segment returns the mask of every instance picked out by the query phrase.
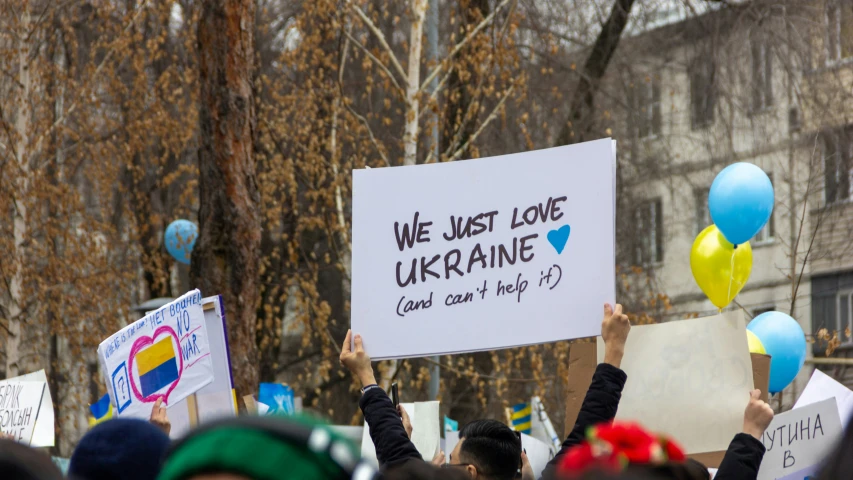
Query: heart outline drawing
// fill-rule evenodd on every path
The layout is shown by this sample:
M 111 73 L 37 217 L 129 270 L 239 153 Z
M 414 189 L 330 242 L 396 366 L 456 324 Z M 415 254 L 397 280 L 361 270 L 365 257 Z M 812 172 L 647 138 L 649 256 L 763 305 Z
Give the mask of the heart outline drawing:
M 570 225 L 566 224 L 559 228 L 548 232 L 547 237 L 548 241 L 555 249 L 558 255 L 562 253 L 566 245 L 570 235 L 571 229 Z
M 155 339 L 164 333 L 172 337 L 175 341 L 175 345 L 180 346 L 180 341 L 174 330 L 169 326 L 162 326 L 157 328 L 152 336 L 143 336 L 137 339 L 132 346 L 128 358 L 128 375 L 134 396 L 140 401 L 144 403 L 152 403 L 161 398 L 165 404 L 168 405 L 168 397 L 176 387 L 180 381 L 184 367 L 183 356 L 179 353 L 177 355 L 180 359 L 178 374 L 178 378 L 169 386 L 165 393 L 156 393 L 143 397 L 135 381 L 133 373 L 133 367 L 136 355 L 144 348 L 153 345 Z

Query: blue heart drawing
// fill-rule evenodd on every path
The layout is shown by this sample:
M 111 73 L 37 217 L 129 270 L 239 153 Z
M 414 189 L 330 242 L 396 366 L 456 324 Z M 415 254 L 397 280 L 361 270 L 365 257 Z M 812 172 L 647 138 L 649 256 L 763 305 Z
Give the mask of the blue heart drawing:
M 549 231 L 547 235 L 547 239 L 556 250 L 558 254 L 561 254 L 564 249 L 570 235 L 571 229 L 569 225 L 564 225 L 558 229 Z

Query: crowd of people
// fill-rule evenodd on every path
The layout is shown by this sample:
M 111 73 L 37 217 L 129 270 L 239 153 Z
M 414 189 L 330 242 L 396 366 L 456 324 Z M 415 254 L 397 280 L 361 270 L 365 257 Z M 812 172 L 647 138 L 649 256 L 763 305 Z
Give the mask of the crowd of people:
M 367 422 L 380 467 L 378 471 L 361 459 L 352 443 L 325 425 L 308 417 L 239 417 L 205 424 L 174 443 L 169 438 L 169 424 L 165 407 L 156 402 L 149 421 L 117 418 L 96 425 L 81 440 L 72 454 L 67 478 L 74 480 L 168 480 L 382 479 L 559 480 L 566 479 L 707 480 L 712 478 L 706 466 L 686 457 L 677 440 L 654 434 L 633 423 L 614 422 L 627 375 L 620 367 L 631 325 L 620 305 L 605 305 L 601 331 L 605 346 L 604 360 L 597 367 L 572 430 L 543 472 L 534 472 L 516 432 L 498 420 L 475 420 L 459 430 L 459 441 L 450 453 L 441 452 L 432 459 L 424 459 L 411 441 L 412 427 L 405 410 L 395 404 L 377 383 L 361 337 L 348 332 L 339 360 L 363 386 L 359 405 Z M 718 480 L 756 480 L 765 449 L 760 439 L 773 418 L 773 410 L 754 390 L 745 409 L 742 433 L 735 434 L 714 478 Z M 55 480 L 65 478 L 45 453 L 7 439 L 0 439 L 0 479 Z M 835 452 L 828 452 L 819 480 L 853 478 L 853 429 L 848 428 Z

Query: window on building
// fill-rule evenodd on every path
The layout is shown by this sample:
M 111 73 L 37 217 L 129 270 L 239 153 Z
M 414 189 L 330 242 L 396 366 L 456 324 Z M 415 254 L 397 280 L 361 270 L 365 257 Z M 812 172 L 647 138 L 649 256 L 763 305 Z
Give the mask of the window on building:
M 656 136 L 660 134 L 662 121 L 661 113 L 660 80 L 651 75 L 649 75 L 633 90 L 633 105 L 635 114 L 637 133 L 639 138 L 648 138 Z
M 822 135 L 821 147 L 824 166 L 825 194 L 825 202 L 829 204 L 845 201 L 851 197 L 851 169 L 853 162 L 853 129 L 848 128 L 827 132 Z
M 694 191 L 694 195 L 696 208 L 695 223 L 695 234 L 697 235 L 703 231 L 707 227 L 713 223 L 708 206 L 708 202 L 709 188 L 700 188 Z
M 714 120 L 715 90 L 714 85 L 714 73 L 715 69 L 712 56 L 707 55 L 700 55 L 696 60 L 690 71 L 691 111 L 691 122 L 693 130 L 706 127 L 712 124 Z
M 751 67 L 752 95 L 751 107 L 753 111 L 760 111 L 769 108 L 773 104 L 772 81 L 772 54 L 768 42 L 761 40 L 753 40 L 751 44 Z
M 755 244 L 771 242 L 774 238 L 775 234 L 775 224 L 773 212 L 772 211 L 770 217 L 765 225 L 755 236 L 751 241 L 752 244 Z M 768 177 L 770 178 L 772 184 L 774 184 L 774 179 L 772 173 L 768 173 Z
M 853 338 L 847 335 L 853 327 L 853 271 L 825 276 L 813 277 L 811 286 L 812 304 L 812 324 L 814 332 L 824 329 L 831 335 L 836 332 L 843 345 L 853 345 Z M 814 349 L 814 355 L 825 355 L 826 342 L 815 342 Z
M 826 47 L 827 63 L 834 63 L 848 58 L 853 57 L 853 3 L 849 0 L 828 0 L 826 6 L 826 20 L 827 24 L 826 33 Z
M 638 265 L 645 265 L 662 262 L 664 253 L 663 244 L 663 228 L 662 205 L 660 198 L 642 202 L 635 210 L 635 221 L 639 234 L 638 242 L 635 248 L 634 262 Z
M 842 345 L 853 345 L 853 339 L 847 335 L 853 327 L 853 297 L 853 289 L 846 289 L 836 293 L 834 297 L 834 302 L 835 318 L 831 325 L 832 328 L 827 328 L 830 334 L 837 332 L 838 338 L 842 343 Z

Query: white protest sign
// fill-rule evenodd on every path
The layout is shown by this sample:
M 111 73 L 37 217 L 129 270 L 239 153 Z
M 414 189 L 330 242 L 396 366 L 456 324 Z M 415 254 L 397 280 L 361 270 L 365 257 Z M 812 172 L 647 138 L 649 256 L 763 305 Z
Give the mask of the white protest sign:
M 213 378 L 213 371 L 199 290 L 194 290 L 124 328 L 101 343 L 98 349 L 98 355 L 106 376 L 106 382 L 117 416 L 149 418 L 153 403 L 161 398 L 167 406 L 174 405 L 211 382 Z
M 838 382 L 820 370 L 815 369 L 809 381 L 793 408 L 795 409 L 830 398 L 835 398 L 838 406 L 840 420 L 843 426 L 847 426 L 853 413 L 853 392 L 842 384 Z
M 522 433 L 522 447 L 526 452 L 529 461 L 534 473 L 539 477 L 549 461 L 553 458 L 554 454 L 552 451 L 551 445 L 529 435 Z
M 226 328 L 225 321 L 224 306 L 220 295 L 202 299 L 202 306 L 213 371 L 213 381 L 195 392 L 197 420 L 199 424 L 221 418 L 235 416 L 237 414 L 234 395 Z M 170 438 L 175 439 L 181 438 L 187 434 L 192 427 L 191 414 L 187 398 L 170 406 L 168 413 L 172 427 L 170 431 Z
M 439 414 L 440 402 L 436 401 L 427 401 L 429 402 L 400 403 L 408 414 L 413 428 L 411 441 L 425 461 L 431 461 L 439 450 L 440 444 Z M 362 434 L 362 441 L 361 446 L 362 458 L 378 467 L 378 462 L 374 445 L 370 436 L 368 424 L 365 422 Z
M 32 439 L 37 417 L 42 405 L 43 394 L 47 383 L 35 381 L 31 382 L 2 381 L 0 385 L 0 431 L 21 443 L 29 445 Z M 53 407 L 49 404 L 48 409 Z
M 734 435 L 742 430 L 744 412 L 753 384 L 751 360 L 747 344 L 744 319 L 741 310 L 708 317 L 632 327 L 627 341 L 621 367 L 627 374 L 627 380 L 617 412 L 616 419 L 637 421 L 650 430 L 666 434 L 678 441 L 691 454 L 726 450 Z M 599 362 L 603 361 L 604 345 L 599 336 L 597 353 Z
M 52 400 L 49 387 L 43 389 L 41 404 L 44 408 L 40 409 L 37 416 L 30 444 L 30 446 L 37 447 L 50 447 L 55 445 L 54 414 Z M 47 377 L 45 371 L 41 370 L 5 380 L 5 382 L 47 382 Z
M 842 428 L 838 414 L 837 406 L 834 397 L 826 400 L 776 415 L 762 437 L 762 442 L 766 449 L 758 474 L 758 480 L 773 480 L 801 473 L 806 476 L 807 472 L 814 472 L 815 468 L 832 450 L 842 434 Z
M 455 449 L 459 441 L 459 431 L 453 431 L 449 432 L 445 432 L 445 447 L 444 445 L 445 459 L 446 463 L 450 463 L 450 458 L 452 453 Z
M 411 357 L 495 349 L 592 336 L 600 332 L 601 306 L 615 298 L 614 217 L 614 148 L 610 138 L 576 145 L 468 161 L 353 171 L 352 329 L 363 336 L 365 348 L 373 359 Z

